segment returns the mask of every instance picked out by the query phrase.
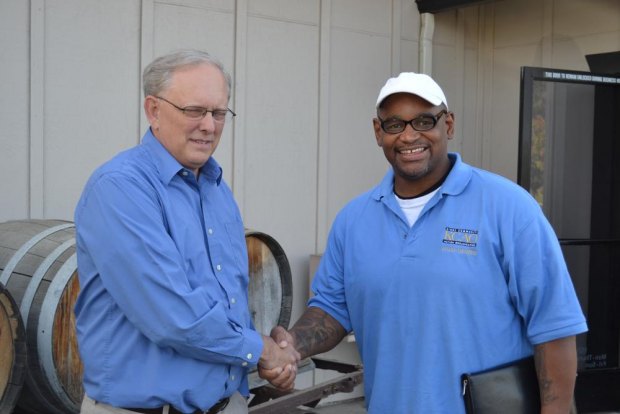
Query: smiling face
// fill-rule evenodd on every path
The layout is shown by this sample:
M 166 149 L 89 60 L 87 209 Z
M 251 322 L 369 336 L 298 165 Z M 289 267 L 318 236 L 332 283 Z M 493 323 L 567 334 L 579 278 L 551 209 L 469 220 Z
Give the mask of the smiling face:
M 219 142 L 225 123 L 215 123 L 211 113 L 207 113 L 203 118 L 191 119 L 172 105 L 154 96 L 150 95 L 145 98 L 144 108 L 154 135 L 167 150 L 180 164 L 198 174 L 199 168 L 205 164 L 214 152 Z M 228 103 L 228 86 L 224 76 L 218 68 L 206 63 L 177 69 L 173 74 L 168 88 L 161 92 L 160 96 L 182 108 L 190 106 L 206 108 L 210 110 L 219 109 L 226 110 Z
M 400 196 L 411 197 L 419 195 L 441 180 L 450 168 L 450 162 L 448 158 L 448 141 L 453 136 L 454 128 L 454 116 L 449 112 L 440 118 L 433 129 L 421 132 L 415 130 L 408 124 L 403 132 L 395 134 L 389 134 L 382 130 L 381 121 L 376 118 L 372 120 L 377 143 L 383 149 L 385 157 L 392 166 L 395 176 L 394 189 Z M 408 121 L 421 115 L 429 113 L 435 115 L 445 108 L 441 106 L 434 106 L 425 100 L 415 95 L 404 93 L 397 93 L 386 98 L 377 112 L 381 120 L 398 119 Z

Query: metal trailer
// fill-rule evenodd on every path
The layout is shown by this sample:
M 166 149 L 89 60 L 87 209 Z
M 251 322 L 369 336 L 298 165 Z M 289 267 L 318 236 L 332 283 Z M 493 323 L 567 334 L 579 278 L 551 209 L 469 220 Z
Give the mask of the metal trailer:
M 250 373 L 250 380 L 251 392 L 254 396 L 249 405 L 249 414 L 287 414 L 308 412 L 298 407 L 314 408 L 324 398 L 337 393 L 351 393 L 355 387 L 363 382 L 363 366 L 316 358 L 309 358 L 300 365 L 298 372 L 302 372 L 317 369 L 333 370 L 343 374 L 333 379 L 320 383 L 305 389 L 289 391 L 280 391 L 258 377 L 256 372 Z

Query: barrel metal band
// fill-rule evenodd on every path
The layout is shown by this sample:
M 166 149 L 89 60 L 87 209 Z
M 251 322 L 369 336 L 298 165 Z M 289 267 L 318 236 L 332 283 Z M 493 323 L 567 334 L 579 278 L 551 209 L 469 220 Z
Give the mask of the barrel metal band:
M 69 228 L 74 227 L 74 223 L 68 223 L 49 228 L 43 232 L 39 233 L 24 244 L 15 252 L 0 275 L 0 283 L 6 285 L 10 276 L 17 265 L 29 250 L 40 241 L 46 237 L 56 232 Z
M 68 249 L 75 244 L 75 238 L 71 238 L 66 241 L 49 254 L 39 266 L 34 273 L 21 300 L 20 311 L 24 326 L 26 329 L 28 322 L 28 315 L 37 290 L 41 281 L 53 263 Z
M 61 267 L 49 285 L 48 290 L 41 307 L 37 329 L 37 348 L 40 362 L 42 360 L 42 368 L 51 386 L 54 390 L 57 397 L 68 407 L 73 407 L 73 412 L 79 412 L 79 405 L 81 402 L 72 401 L 67 392 L 62 385 L 54 364 L 53 351 L 53 338 L 52 336 L 55 314 L 63 292 L 69 281 L 77 269 L 77 256 L 74 252 L 65 262 Z

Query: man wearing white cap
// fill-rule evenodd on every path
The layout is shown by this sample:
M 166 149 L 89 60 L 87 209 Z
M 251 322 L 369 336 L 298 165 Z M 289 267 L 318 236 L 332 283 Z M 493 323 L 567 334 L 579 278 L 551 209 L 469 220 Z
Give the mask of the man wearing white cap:
M 527 192 L 509 180 L 465 164 L 457 153 L 448 153 L 448 141 L 455 136 L 455 118 L 440 87 L 427 74 L 405 73 L 388 80 L 379 93 L 373 123 L 376 140 L 392 167 L 376 187 L 351 201 L 336 217 L 312 289 L 314 294 L 305 313 L 288 333 L 280 326 L 271 333 L 275 340 L 285 339 L 294 345 L 303 358 L 332 349 L 349 332 L 354 331 L 363 363 L 366 404 L 370 413 L 428 413 L 457 414 L 465 412 L 460 383 L 461 374 L 480 371 L 534 355 L 541 396 L 541 413 L 569 413 L 577 368 L 575 336 L 588 330 L 555 234 L 536 202 Z M 277 386 L 286 376 L 273 374 L 272 381 Z

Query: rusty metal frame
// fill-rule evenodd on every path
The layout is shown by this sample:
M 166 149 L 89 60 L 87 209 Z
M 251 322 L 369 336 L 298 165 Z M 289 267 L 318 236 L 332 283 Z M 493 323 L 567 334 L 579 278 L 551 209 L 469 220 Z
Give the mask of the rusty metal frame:
M 311 387 L 305 389 L 286 392 L 277 389 L 268 384 L 251 389 L 254 396 L 250 404 L 249 411 L 250 414 L 284 414 L 297 412 L 297 407 L 301 406 L 314 407 L 319 403 L 321 399 L 340 392 L 348 393 L 352 392 L 355 387 L 363 382 L 363 368 L 358 365 L 354 365 L 333 361 L 315 358 L 311 358 L 316 368 L 334 370 L 345 374 L 331 380 L 323 382 Z

